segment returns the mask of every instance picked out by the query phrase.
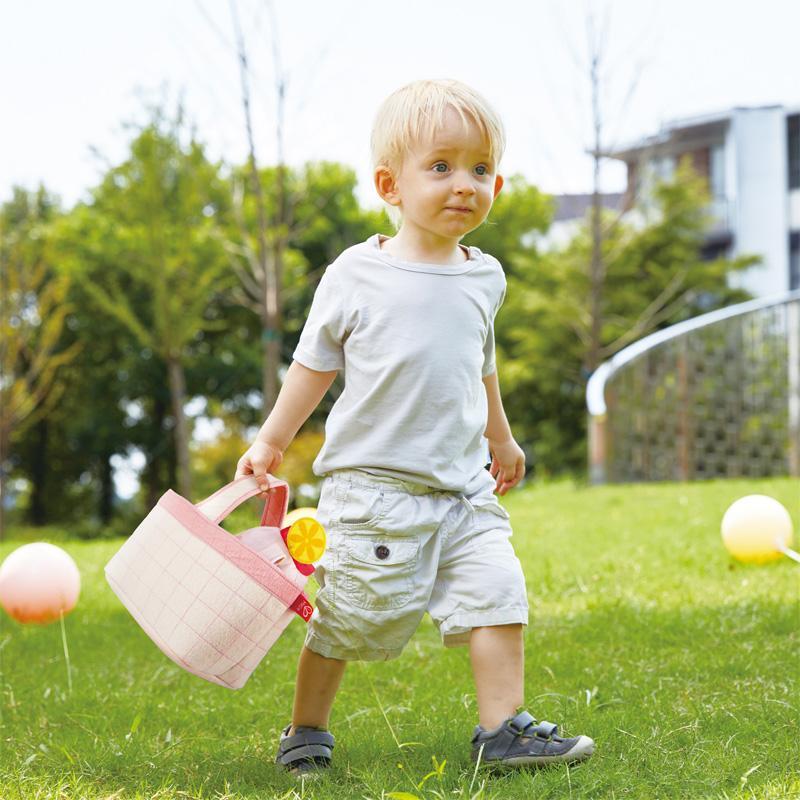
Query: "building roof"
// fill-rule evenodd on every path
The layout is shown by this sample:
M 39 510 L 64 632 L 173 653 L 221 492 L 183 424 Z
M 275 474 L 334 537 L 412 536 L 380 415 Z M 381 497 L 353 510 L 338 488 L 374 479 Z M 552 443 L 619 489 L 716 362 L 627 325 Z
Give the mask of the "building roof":
M 556 202 L 556 209 L 553 219 L 554 223 L 577 219 L 583 219 L 591 206 L 593 194 L 571 194 L 553 195 Z M 624 193 L 605 193 L 600 195 L 603 207 L 613 210 L 622 210 Z
M 662 124 L 658 133 L 638 139 L 624 145 L 612 148 L 603 154 L 608 157 L 629 160 L 643 150 L 658 148 L 678 138 L 691 137 L 706 134 L 720 133 L 726 129 L 735 112 L 770 109 L 784 109 L 787 116 L 800 112 L 800 106 L 787 107 L 775 104 L 760 106 L 738 106 L 726 110 L 668 120 Z

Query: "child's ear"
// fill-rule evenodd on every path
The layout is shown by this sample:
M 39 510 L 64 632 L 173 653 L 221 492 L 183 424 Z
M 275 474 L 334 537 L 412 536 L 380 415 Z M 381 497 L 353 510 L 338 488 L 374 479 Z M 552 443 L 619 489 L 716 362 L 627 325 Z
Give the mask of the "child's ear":
M 497 197 L 504 183 L 504 180 L 502 176 L 498 174 L 495 179 L 493 199 Z
M 374 175 L 374 181 L 376 189 L 380 197 L 389 204 L 396 206 L 400 204 L 400 196 L 396 181 L 390 169 L 387 166 L 383 165 L 376 168 Z

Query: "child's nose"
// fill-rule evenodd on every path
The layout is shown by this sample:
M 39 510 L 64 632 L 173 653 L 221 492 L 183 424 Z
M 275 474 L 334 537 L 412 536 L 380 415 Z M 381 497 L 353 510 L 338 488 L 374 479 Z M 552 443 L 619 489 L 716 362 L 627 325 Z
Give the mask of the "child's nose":
M 463 175 L 457 175 L 455 181 L 455 190 L 460 193 L 472 194 L 476 192 L 471 177 L 465 174 Z

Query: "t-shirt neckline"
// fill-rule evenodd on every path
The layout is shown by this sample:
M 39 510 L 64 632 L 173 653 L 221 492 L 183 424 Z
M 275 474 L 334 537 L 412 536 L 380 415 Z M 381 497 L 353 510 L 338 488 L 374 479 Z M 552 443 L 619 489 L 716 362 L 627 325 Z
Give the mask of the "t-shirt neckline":
M 484 255 L 479 248 L 472 246 L 466 246 L 468 251 L 468 259 L 460 264 L 448 265 L 442 265 L 420 262 L 413 262 L 400 259 L 381 249 L 380 244 L 381 239 L 391 238 L 376 232 L 366 241 L 372 248 L 377 258 L 391 266 L 405 270 L 445 275 L 457 275 L 466 273 L 476 268 Z

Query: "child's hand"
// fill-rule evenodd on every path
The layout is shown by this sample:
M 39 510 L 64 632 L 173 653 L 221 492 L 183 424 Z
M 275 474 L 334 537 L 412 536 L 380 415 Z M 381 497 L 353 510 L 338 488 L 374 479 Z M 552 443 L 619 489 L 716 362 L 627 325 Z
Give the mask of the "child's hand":
M 276 446 L 257 438 L 251 446 L 238 461 L 234 480 L 247 475 L 253 475 L 257 480 L 263 491 L 259 497 L 264 497 L 268 494 L 269 486 L 266 477 L 266 473 L 274 474 L 274 470 L 279 467 L 283 459 L 283 452 Z
M 523 477 L 525 473 L 525 455 L 523 451 L 512 437 L 504 442 L 489 440 L 489 444 L 492 457 L 492 462 L 489 470 L 491 475 L 497 479 L 496 490 L 498 494 L 503 495 L 517 484 Z

